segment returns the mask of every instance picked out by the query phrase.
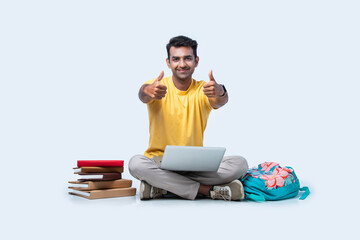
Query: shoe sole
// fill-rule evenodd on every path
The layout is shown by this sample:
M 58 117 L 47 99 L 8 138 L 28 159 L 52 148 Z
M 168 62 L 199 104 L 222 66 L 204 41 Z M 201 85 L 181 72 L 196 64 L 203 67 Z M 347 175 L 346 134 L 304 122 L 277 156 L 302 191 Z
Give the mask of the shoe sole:
M 231 190 L 231 194 L 232 196 L 231 200 L 239 201 L 244 199 L 244 191 L 243 186 L 240 180 L 235 180 L 228 184 Z M 238 196 L 236 197 L 234 199 L 234 196 Z
M 151 188 L 149 184 L 148 185 L 145 181 L 141 181 L 140 186 L 140 200 L 146 200 L 150 198 L 150 192 Z

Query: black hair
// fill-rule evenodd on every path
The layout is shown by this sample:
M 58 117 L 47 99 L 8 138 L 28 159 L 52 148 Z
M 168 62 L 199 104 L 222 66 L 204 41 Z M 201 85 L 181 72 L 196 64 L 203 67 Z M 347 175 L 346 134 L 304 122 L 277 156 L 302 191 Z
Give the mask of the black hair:
M 197 47 L 198 45 L 196 41 L 189 38 L 185 36 L 179 35 L 181 36 L 177 36 L 170 39 L 168 44 L 166 46 L 168 57 L 170 61 L 170 49 L 172 46 L 177 47 L 190 47 L 194 50 L 193 51 L 195 58 L 197 57 Z

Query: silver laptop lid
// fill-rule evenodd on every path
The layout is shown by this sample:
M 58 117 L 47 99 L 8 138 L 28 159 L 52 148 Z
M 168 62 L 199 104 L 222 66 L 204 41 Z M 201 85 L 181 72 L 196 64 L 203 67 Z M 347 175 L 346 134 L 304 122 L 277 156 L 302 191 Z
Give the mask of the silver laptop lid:
M 225 153 L 226 149 L 222 147 L 206 147 L 184 146 L 177 146 L 167 145 L 164 152 L 160 167 L 162 169 L 177 171 L 217 171 Z

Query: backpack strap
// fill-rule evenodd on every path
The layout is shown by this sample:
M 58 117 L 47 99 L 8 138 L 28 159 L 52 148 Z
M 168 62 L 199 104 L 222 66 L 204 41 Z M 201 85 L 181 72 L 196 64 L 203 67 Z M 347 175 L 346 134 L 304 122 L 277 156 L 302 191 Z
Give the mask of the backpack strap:
M 304 192 L 300 198 L 298 199 L 303 200 L 307 198 L 307 197 L 310 193 L 310 192 L 309 188 L 305 186 L 306 187 L 303 187 L 298 190 L 303 191 L 304 191 Z
M 265 197 L 261 195 L 253 194 L 251 194 L 247 193 L 246 195 L 246 199 L 258 202 L 262 202 L 266 201 Z M 299 199 L 302 200 L 306 199 L 309 194 L 310 194 L 310 192 L 309 188 L 306 186 L 299 189 L 299 190 L 304 192 Z
M 264 202 L 266 200 L 264 196 L 260 195 L 252 194 L 248 194 L 247 192 L 246 197 L 246 199 L 252 200 L 258 202 Z

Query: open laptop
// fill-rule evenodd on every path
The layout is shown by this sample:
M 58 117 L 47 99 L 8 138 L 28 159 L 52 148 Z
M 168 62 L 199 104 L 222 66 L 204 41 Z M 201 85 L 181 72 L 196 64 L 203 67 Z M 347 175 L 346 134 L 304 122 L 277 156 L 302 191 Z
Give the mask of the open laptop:
M 167 145 L 165 149 L 164 154 L 160 160 L 160 168 L 163 169 L 175 171 L 217 171 L 219 167 L 225 153 L 226 149 L 222 147 L 207 147 L 185 146 L 177 146 Z

